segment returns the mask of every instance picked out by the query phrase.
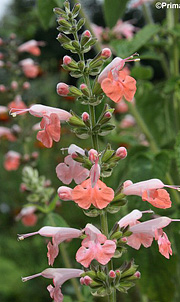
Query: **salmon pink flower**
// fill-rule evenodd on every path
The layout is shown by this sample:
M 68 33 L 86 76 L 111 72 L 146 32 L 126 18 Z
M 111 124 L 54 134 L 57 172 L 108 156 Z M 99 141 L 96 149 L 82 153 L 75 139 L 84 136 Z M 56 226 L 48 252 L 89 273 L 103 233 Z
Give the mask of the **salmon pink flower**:
M 114 255 L 116 249 L 116 245 L 114 241 L 110 240 L 107 240 L 107 237 L 100 232 L 97 228 L 90 224 L 87 224 L 85 228 L 85 234 L 88 236 L 82 241 L 82 245 L 79 249 L 76 254 L 76 258 L 77 262 L 81 263 L 84 267 L 88 267 L 93 259 L 95 259 L 100 263 L 103 265 L 106 265 Z
M 163 187 L 166 187 L 174 189 L 179 189 L 178 187 L 174 186 L 165 185 L 161 180 L 157 179 L 152 179 L 148 180 L 136 183 L 135 184 L 131 183 L 127 186 L 125 181 L 124 185 L 125 184 L 123 191 L 124 195 L 134 195 L 141 196 L 143 201 L 147 201 L 157 208 L 161 208 L 165 209 L 171 207 L 171 202 L 170 197 L 168 193 Z
M 22 223 L 26 226 L 33 226 L 35 225 L 37 221 L 37 216 L 33 213 L 36 211 L 36 207 L 32 206 L 27 207 L 23 208 L 20 212 L 16 217 L 16 219 L 18 222 L 21 218 Z
M 2 137 L 3 139 L 3 137 L 10 141 L 15 141 L 16 139 L 16 138 L 12 133 L 11 129 L 8 129 L 10 128 L 0 126 L 0 138 Z
M 71 155 L 69 155 L 65 157 L 64 162 L 65 163 L 60 163 L 56 168 L 56 173 L 58 178 L 65 184 L 69 184 L 74 180 L 76 184 L 79 184 L 83 182 L 89 175 L 89 170 L 84 168 L 81 163 L 74 161 Z
M 110 188 L 105 185 L 102 181 L 98 180 L 93 189 L 91 185 L 91 180 L 90 178 L 86 180 L 81 184 L 75 187 L 72 192 L 72 200 L 74 200 L 78 205 L 80 207 L 84 209 L 88 209 L 92 203 L 96 208 L 101 209 L 105 208 L 113 199 L 114 197 L 114 191 Z
M 37 66 L 33 60 L 29 58 L 28 58 L 26 59 L 25 59 L 21 61 L 19 62 L 21 63 L 19 63 L 22 68 L 23 71 L 26 77 L 31 78 L 36 78 L 38 76 L 39 72 L 39 66 Z
M 50 148 L 52 147 L 53 141 L 53 140 L 57 142 L 60 140 L 60 129 L 61 131 L 60 121 L 67 121 L 71 117 L 70 113 L 64 110 L 57 108 L 36 104 L 27 109 L 16 109 L 15 111 L 13 107 L 11 110 L 11 116 L 15 116 L 22 113 L 28 112 L 32 115 L 43 118 L 40 124 L 41 131 L 39 131 L 37 135 L 37 139 L 42 142 L 45 147 Z
M 132 39 L 133 36 L 135 31 L 137 31 L 137 28 L 131 23 L 129 22 L 131 21 L 126 21 L 118 20 L 116 24 L 113 28 L 112 31 L 116 36 L 116 37 L 120 39 L 122 38 L 122 34 L 126 39 Z
M 11 102 L 8 104 L 9 111 L 10 109 L 12 114 L 16 109 L 27 109 L 27 107 L 23 101 L 21 96 L 20 95 L 16 95 L 15 99 Z M 20 114 L 24 114 L 26 112 L 22 113 L 24 112 L 20 113 Z
M 133 98 L 136 91 L 136 80 L 130 76 L 126 76 L 126 75 L 123 70 L 121 71 L 119 71 L 115 76 L 111 71 L 108 75 L 108 77 L 103 80 L 101 84 L 101 87 L 105 94 L 112 100 L 116 103 L 118 103 L 122 100 L 123 96 L 127 101 L 131 102 Z
M 39 235 L 47 237 L 52 237 L 52 244 L 50 241 L 47 246 L 48 250 L 47 256 L 48 256 L 49 265 L 53 265 L 54 261 L 54 259 L 58 256 L 59 250 L 58 245 L 62 242 L 69 239 L 76 238 L 80 237 L 82 235 L 82 231 L 79 230 L 74 228 L 58 227 L 44 226 L 46 227 L 42 227 L 39 231 L 31 233 L 20 235 L 18 235 L 18 239 L 21 240 L 22 240 L 28 237 L 39 234 Z
M 50 268 L 46 269 L 40 273 L 30 276 L 22 278 L 22 281 L 25 282 L 34 278 L 41 276 L 49 279 L 53 279 L 54 288 L 51 284 L 47 288 L 48 292 L 49 290 L 50 296 L 54 301 L 55 302 L 62 302 L 63 300 L 63 295 L 61 291 L 61 287 L 63 284 L 63 283 L 72 278 L 80 277 L 83 272 L 84 274 L 84 271 L 79 269 L 63 268 Z
M 119 125 L 121 127 L 119 128 L 125 129 L 131 127 L 133 127 L 136 123 L 136 122 L 133 116 L 129 114 L 125 115 L 125 116 L 121 121 Z
M 13 151 L 9 151 L 5 154 L 4 167 L 7 171 L 17 170 L 18 169 L 20 164 L 21 154 L 17 152 Z
M 132 247 L 136 249 L 139 249 L 141 245 L 141 244 L 146 248 L 151 246 L 153 240 L 153 236 L 148 234 L 138 234 L 134 235 L 134 234 L 126 238 L 126 243 Z M 141 218 L 143 213 L 152 213 L 154 212 L 150 210 L 144 211 L 140 211 L 136 209 L 130 213 L 123 217 L 118 223 L 120 227 L 120 228 L 129 226 L 133 226 L 140 223 L 138 220 Z
M 112 100 L 116 103 L 118 103 L 122 100 L 123 96 L 124 96 L 127 101 L 131 102 L 133 99 L 134 95 L 136 91 L 136 83 L 135 79 L 129 76 L 126 71 L 122 70 L 126 62 L 135 61 L 140 60 L 138 59 L 133 59 L 133 56 L 138 54 L 135 54 L 125 59 L 120 59 L 122 58 L 117 57 L 102 71 L 98 78 L 98 81 L 101 85 L 101 87 L 105 94 Z
M 159 217 L 145 222 L 137 223 L 136 225 L 130 226 L 129 230 L 133 233 L 132 235 L 128 237 L 128 241 L 127 244 L 136 249 L 139 249 L 142 242 L 139 241 L 150 238 L 151 242 L 154 237 L 156 241 L 157 240 L 159 247 L 159 252 L 168 259 L 169 259 L 169 255 L 172 255 L 172 251 L 170 241 L 169 241 L 167 236 L 163 231 L 162 229 L 168 225 L 173 221 L 180 221 L 179 219 L 171 219 L 168 217 L 163 216 L 165 217 Z M 143 244 L 145 247 L 149 247 L 151 245 L 149 240 L 149 244 L 147 246 Z
M 45 44 L 45 43 L 41 41 L 31 40 L 29 41 L 28 41 L 22 44 L 18 47 L 18 51 L 21 52 L 27 52 L 35 56 L 39 56 L 41 54 L 41 50 L 40 50 L 39 46 L 44 46 Z

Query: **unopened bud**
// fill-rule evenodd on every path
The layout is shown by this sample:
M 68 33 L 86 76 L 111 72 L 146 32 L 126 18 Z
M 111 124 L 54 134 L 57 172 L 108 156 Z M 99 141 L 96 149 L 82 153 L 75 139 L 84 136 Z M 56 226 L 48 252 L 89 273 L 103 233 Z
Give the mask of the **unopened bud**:
M 139 271 L 135 271 L 137 272 L 133 275 L 139 279 L 141 277 L 141 273 Z
M 111 270 L 109 272 L 109 277 L 114 279 L 116 276 L 116 275 L 115 271 Z
M 80 85 L 80 89 L 82 89 L 80 90 L 87 89 L 87 85 L 83 83 Z
M 91 34 L 89 30 L 87 30 L 83 32 L 83 36 L 90 38 L 91 36 Z
M 2 38 L 0 38 L 0 46 L 4 44 L 2 43 L 4 43 Z
M 2 60 L 4 58 L 4 54 L 0 52 L 0 60 Z
M 126 158 L 127 154 L 127 149 L 124 147 L 119 147 L 116 151 L 116 156 L 120 158 L 121 159 L 122 159 Z
M 63 57 L 63 63 L 64 65 L 68 65 L 72 62 L 72 58 L 71 57 L 66 55 L 66 56 Z
M 25 192 L 27 189 L 27 188 L 26 184 L 22 183 L 20 185 L 20 190 L 21 192 Z
M 112 116 L 111 112 L 107 111 L 104 115 L 104 117 L 109 118 L 109 120 Z
M 93 163 L 95 162 L 98 156 L 98 152 L 94 149 L 90 149 L 88 153 L 89 156 L 89 160 Z
M 85 111 L 82 115 L 82 120 L 85 122 L 89 120 L 89 114 L 86 112 Z
M 126 243 L 127 243 L 127 239 L 128 238 L 124 237 L 122 239 L 121 237 L 121 242 Z
M 80 284 L 82 285 L 86 284 L 84 282 L 84 278 L 82 276 L 80 279 Z
M 71 200 L 72 196 L 72 189 L 66 186 L 62 186 L 58 188 L 58 191 L 57 191 L 60 198 L 62 200 L 66 201 Z
M 92 280 L 89 276 L 85 276 L 84 279 L 84 284 L 88 286 L 92 281 Z
M 2 84 L 1 86 L 0 84 L 0 92 L 5 92 L 6 91 L 6 87 Z
M 15 90 L 18 88 L 18 84 L 17 81 L 12 81 L 11 83 L 11 87 L 14 91 Z
M 57 91 L 58 95 L 63 96 L 67 96 L 69 92 L 69 86 L 67 84 L 63 83 L 58 83 L 57 86 Z
M 112 53 L 110 49 L 108 48 L 104 48 L 103 50 L 102 48 L 101 56 L 103 59 L 107 59 L 111 57 Z
M 30 87 L 30 83 L 26 81 L 26 82 L 23 83 L 23 89 L 28 90 Z

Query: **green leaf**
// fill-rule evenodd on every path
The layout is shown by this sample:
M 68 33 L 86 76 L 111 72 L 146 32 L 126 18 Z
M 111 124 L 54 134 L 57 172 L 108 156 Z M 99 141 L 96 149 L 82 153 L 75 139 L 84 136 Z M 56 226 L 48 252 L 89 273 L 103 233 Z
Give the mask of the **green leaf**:
M 65 221 L 63 217 L 56 213 L 50 213 L 45 217 L 44 222 L 44 224 L 49 226 L 60 227 L 69 227 L 69 226 L 66 221 Z
M 37 0 L 37 10 L 38 16 L 43 27 L 46 31 L 50 26 L 52 21 L 52 19 L 54 19 L 53 9 L 57 4 L 57 2 L 53 0 L 49 1 L 50 0 Z
M 122 18 L 123 15 L 125 11 L 126 7 L 126 5 L 129 0 L 105 0 L 104 3 L 104 13 L 105 19 L 107 26 L 111 28 L 115 25 L 118 20 L 118 19 Z
M 149 24 L 151 25 L 147 25 L 136 34 L 132 40 L 115 40 L 111 42 L 112 46 L 115 50 L 118 56 L 123 57 L 121 58 L 127 57 L 132 54 L 139 50 L 142 46 L 145 46 L 150 39 L 160 30 L 160 26 L 156 24 Z

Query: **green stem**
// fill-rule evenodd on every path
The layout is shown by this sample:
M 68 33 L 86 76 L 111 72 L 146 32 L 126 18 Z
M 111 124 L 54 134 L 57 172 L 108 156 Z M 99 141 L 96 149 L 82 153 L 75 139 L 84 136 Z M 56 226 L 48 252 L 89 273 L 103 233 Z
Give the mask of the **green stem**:
M 142 7 L 145 18 L 147 23 L 152 24 L 154 24 L 154 21 L 152 17 L 151 11 L 148 5 L 149 4 L 143 4 Z
M 139 112 L 136 106 L 132 104 L 129 104 L 129 108 L 131 113 L 134 117 L 135 118 L 138 125 L 142 131 L 145 135 L 150 144 L 150 147 L 152 151 L 156 153 L 160 152 L 160 149 L 157 144 L 155 140 L 147 126 Z M 172 192 L 173 197 L 177 204 L 180 204 L 180 200 L 179 195 L 177 191 L 173 189 Z M 167 182 L 167 184 L 172 185 L 174 183 L 172 178 L 169 172 L 167 172 L 165 176 L 165 178 Z

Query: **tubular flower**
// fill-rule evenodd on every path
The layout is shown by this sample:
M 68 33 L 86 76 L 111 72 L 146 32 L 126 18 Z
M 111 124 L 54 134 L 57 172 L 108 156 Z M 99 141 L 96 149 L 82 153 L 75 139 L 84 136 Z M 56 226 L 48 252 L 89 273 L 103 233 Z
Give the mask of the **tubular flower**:
M 16 141 L 17 138 L 13 135 L 12 130 L 6 127 L 0 126 L 0 139 L 3 138 L 5 138 L 10 141 Z
M 41 54 L 41 50 L 40 50 L 39 46 L 43 46 L 45 45 L 44 42 L 41 41 L 31 40 L 29 41 L 28 41 L 22 44 L 18 47 L 18 51 L 21 52 L 27 52 L 33 55 L 38 56 Z
M 139 249 L 142 243 L 142 245 L 147 248 L 151 246 L 153 240 L 153 236 L 148 234 L 138 234 L 134 235 L 134 234 L 128 237 L 127 238 L 127 244 L 136 249 Z M 134 210 L 130 213 L 122 218 L 118 223 L 120 227 L 120 228 L 129 226 L 133 226 L 140 223 L 138 220 L 141 218 L 143 213 L 154 213 L 151 210 L 143 211 L 142 212 L 136 209 L 137 210 Z
M 161 188 L 166 187 L 174 189 L 178 189 L 178 187 L 174 186 L 165 185 L 161 180 L 157 179 L 151 179 L 149 180 L 140 182 L 133 184 L 131 181 L 127 186 L 125 181 L 124 186 L 123 193 L 126 195 L 136 195 L 141 196 L 143 201 L 147 201 L 157 208 L 161 208 L 165 209 L 171 207 L 171 201 L 168 192 L 164 189 Z
M 17 170 L 19 167 L 21 158 L 21 154 L 17 152 L 13 151 L 9 151 L 5 154 L 4 167 L 7 171 Z
M 141 238 L 148 239 L 148 237 L 157 240 L 159 247 L 159 252 L 168 259 L 169 259 L 169 255 L 172 255 L 171 243 L 168 239 L 167 234 L 163 232 L 162 228 L 166 227 L 168 225 L 173 221 L 180 221 L 177 219 L 171 219 L 167 217 L 163 216 L 165 217 L 159 217 L 155 219 L 151 219 L 151 220 L 145 222 L 139 223 L 129 228 L 129 230 L 133 233 L 128 239 L 128 245 L 136 249 L 139 249 L 141 244 L 138 245 L 136 244 L 137 240 Z M 150 241 L 148 246 L 143 245 L 146 247 L 150 247 Z
M 75 183 L 78 184 L 82 183 L 89 175 L 89 170 L 84 168 L 81 163 L 74 161 L 71 155 L 69 155 L 65 157 L 64 162 L 65 163 L 60 163 L 56 168 L 57 177 L 65 184 L 70 184 L 74 178 Z
M 113 256 L 115 252 L 116 248 L 116 246 L 115 242 L 111 240 L 107 240 L 107 237 L 100 232 L 97 228 L 90 224 L 87 224 L 85 228 L 85 234 L 88 236 L 82 241 L 82 245 L 79 249 L 76 254 L 76 258 L 77 262 L 81 263 L 84 267 L 88 267 L 93 259 L 95 259 L 100 263 L 103 265 L 107 264 Z
M 22 68 L 22 70 L 26 77 L 31 78 L 36 78 L 38 76 L 39 72 L 39 66 L 35 64 L 35 63 L 32 59 L 28 58 L 26 59 L 25 59 L 21 61 L 19 62 L 21 63 L 19 63 Z
M 93 189 L 97 183 L 98 179 L 99 181 L 100 175 L 100 165 L 98 163 L 99 159 L 97 156 L 97 158 L 94 165 L 91 167 L 90 173 L 91 185 Z
M 39 234 L 39 235 L 47 237 L 52 237 L 52 244 L 50 241 L 47 246 L 48 250 L 48 253 L 47 253 L 49 265 L 53 266 L 54 260 L 58 255 L 59 251 L 58 245 L 62 242 L 68 239 L 77 238 L 81 236 L 82 235 L 82 231 L 79 230 L 74 228 L 59 227 L 55 227 L 48 226 L 41 228 L 39 231 L 31 233 L 20 235 L 18 235 L 19 240 L 22 240 L 28 237 Z
M 121 70 L 124 66 L 125 62 L 132 61 L 136 61 L 140 59 L 133 59 L 133 55 L 125 59 L 120 59 L 122 58 L 117 57 L 102 71 L 98 78 L 98 81 L 101 85 L 101 87 L 105 94 L 112 100 L 116 103 L 118 103 L 122 100 L 123 96 L 124 96 L 127 101 L 131 102 L 133 99 L 134 95 L 136 91 L 136 83 L 135 79 L 129 76 L 126 71 L 122 70 Z
M 11 111 L 12 112 L 13 112 L 17 109 L 27 109 L 27 107 L 23 101 L 21 95 L 17 95 L 13 101 L 8 104 L 9 111 L 10 109 Z M 19 113 L 22 114 L 24 113 Z
M 51 284 L 47 288 L 48 292 L 49 290 L 50 296 L 54 301 L 55 302 L 62 302 L 63 300 L 63 295 L 61 291 L 61 287 L 63 283 L 72 278 L 78 277 L 82 276 L 81 275 L 84 271 L 79 269 L 63 268 L 50 268 L 46 269 L 42 272 L 34 275 L 22 278 L 22 281 L 25 282 L 34 278 L 41 276 L 49 279 L 53 279 L 54 288 Z
M 21 218 L 22 223 L 26 226 L 33 226 L 35 225 L 37 221 L 37 216 L 33 213 L 36 211 L 36 207 L 32 206 L 27 207 L 23 208 L 20 212 L 16 217 L 16 221 L 19 221 Z
M 113 199 L 114 197 L 114 193 L 113 189 L 110 188 L 105 185 L 102 181 L 98 180 L 95 186 L 92 188 L 91 184 L 91 180 L 90 178 L 86 180 L 81 184 L 75 187 L 72 192 L 72 200 L 74 200 L 78 205 L 80 207 L 84 209 L 88 209 L 92 203 L 96 208 L 101 209 L 105 208 Z
M 57 108 L 36 104 L 27 109 L 18 109 L 14 110 L 14 108 L 11 109 L 11 113 L 14 117 L 15 115 L 23 113 L 28 112 L 32 115 L 36 116 L 37 117 L 42 117 L 42 120 L 40 124 L 41 131 L 39 131 L 37 135 L 37 139 L 42 142 L 45 147 L 50 148 L 52 147 L 53 141 L 53 140 L 57 142 L 60 140 L 60 129 L 61 131 L 60 121 L 68 121 L 71 116 L 72 115 L 68 112 L 64 110 Z

